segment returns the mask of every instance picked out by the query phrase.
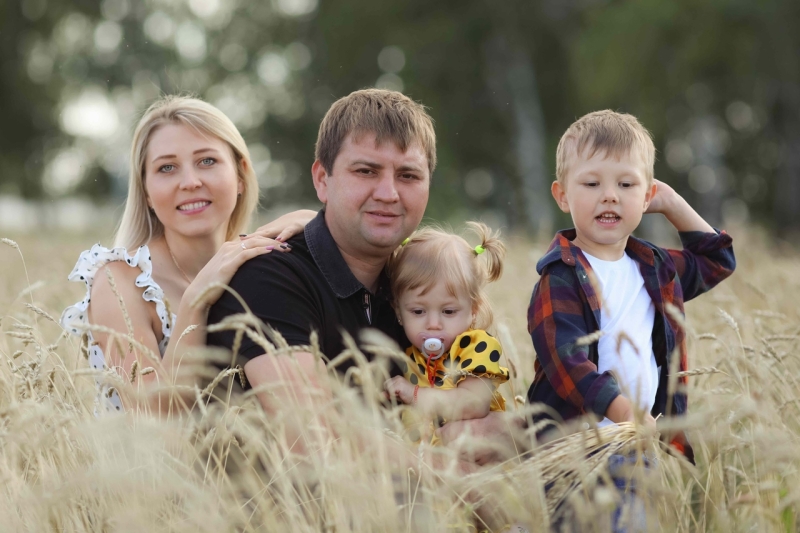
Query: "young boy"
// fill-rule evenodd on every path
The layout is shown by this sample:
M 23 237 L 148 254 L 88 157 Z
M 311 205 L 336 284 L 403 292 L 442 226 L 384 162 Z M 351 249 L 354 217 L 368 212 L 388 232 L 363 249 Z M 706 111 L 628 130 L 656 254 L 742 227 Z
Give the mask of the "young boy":
M 672 354 L 677 349 L 679 372 L 688 370 L 685 333 L 673 311 L 683 314 L 685 302 L 707 291 L 734 272 L 735 262 L 730 236 L 711 227 L 682 197 L 666 184 L 653 180 L 655 149 L 649 132 L 632 116 L 607 110 L 590 113 L 577 121 L 563 134 L 557 149 L 557 179 L 550 189 L 560 209 L 571 215 L 575 228 L 558 232 L 544 257 L 536 265 L 541 280 L 535 285 L 528 313 L 529 329 L 537 355 L 535 379 L 528 392 L 528 401 L 545 403 L 566 420 L 594 412 L 603 425 L 633 420 L 637 410 L 646 412 L 644 423 L 655 427 L 654 415 L 682 415 L 687 409 L 686 394 L 677 390 L 668 406 L 667 388 Z M 632 236 L 644 213 L 662 213 L 679 232 L 684 250 L 667 250 Z M 692 460 L 691 450 L 679 434 L 672 443 Z M 590 341 L 581 338 L 600 330 L 603 335 Z

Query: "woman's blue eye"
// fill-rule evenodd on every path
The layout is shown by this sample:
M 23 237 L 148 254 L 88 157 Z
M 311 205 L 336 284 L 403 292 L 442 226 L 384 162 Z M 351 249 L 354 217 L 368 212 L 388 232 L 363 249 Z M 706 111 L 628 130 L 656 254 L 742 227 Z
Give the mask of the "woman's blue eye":
M 166 164 L 168 165 L 164 165 L 159 168 L 159 172 L 169 172 L 175 168 L 175 166 L 171 164 Z
M 210 158 L 205 158 L 201 160 L 201 163 L 204 165 L 209 166 L 215 163 L 216 161 L 215 159 L 208 157 Z

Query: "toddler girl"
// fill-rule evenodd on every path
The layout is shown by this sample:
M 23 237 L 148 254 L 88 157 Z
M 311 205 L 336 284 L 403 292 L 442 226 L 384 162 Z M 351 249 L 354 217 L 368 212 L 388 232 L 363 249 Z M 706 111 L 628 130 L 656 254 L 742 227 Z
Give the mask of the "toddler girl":
M 486 331 L 494 319 L 484 291 L 485 284 L 500 278 L 505 250 L 501 240 L 482 223 L 468 222 L 468 226 L 480 239 L 481 244 L 473 248 L 461 237 L 437 228 L 425 228 L 413 234 L 393 255 L 387 266 L 396 314 L 412 345 L 406 352 L 409 358 L 402 364 L 405 377 L 397 376 L 386 381 L 385 390 L 404 404 L 416 406 L 425 421 L 439 418 L 454 420 L 482 418 L 491 410 L 505 411 L 505 400 L 496 390 L 498 385 L 508 380 L 508 370 L 499 364 L 502 352 L 500 343 Z M 408 437 L 415 442 L 420 437 L 413 428 Z M 423 433 L 431 430 L 430 424 L 423 424 Z

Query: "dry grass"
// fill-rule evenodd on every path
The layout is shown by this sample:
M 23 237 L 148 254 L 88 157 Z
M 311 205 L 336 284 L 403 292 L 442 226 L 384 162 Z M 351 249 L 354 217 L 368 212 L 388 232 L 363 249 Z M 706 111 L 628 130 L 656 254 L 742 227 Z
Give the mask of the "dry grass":
M 0 242 L 0 360 L 0 522 L 4 531 L 422 531 L 499 531 L 514 521 L 528 524 L 533 531 L 545 528 L 562 509 L 574 510 L 579 529 L 605 531 L 616 494 L 605 486 L 605 457 L 618 447 L 644 447 L 658 459 L 655 469 L 633 471 L 646 496 L 650 529 L 676 531 L 797 531 L 800 494 L 800 374 L 797 255 L 768 245 L 762 235 L 735 235 L 739 267 L 733 278 L 688 306 L 690 415 L 679 424 L 692 437 L 698 461 L 696 468 L 672 457 L 628 426 L 580 432 L 497 466 L 464 476 L 455 469 L 452 454 L 440 449 L 405 447 L 392 436 L 401 429 L 376 399 L 382 373 L 380 363 L 366 365 L 357 350 L 348 354 L 362 363 L 345 379 L 362 384 L 364 398 L 335 381 L 335 399 L 308 409 L 291 408 L 267 418 L 250 394 L 229 397 L 225 379 L 183 395 L 186 407 L 158 417 L 144 410 L 98 419 L 93 416 L 94 374 L 88 370 L 78 339 L 65 336 L 51 318 L 80 297 L 82 288 L 64 281 L 80 251 L 88 247 L 87 239 L 15 238 L 19 248 Z M 533 265 L 545 246 L 512 238 L 505 276 L 491 289 L 502 337 L 514 375 L 504 393 L 509 399 L 525 393 L 532 377 L 533 357 L 523 318 L 536 276 Z M 294 454 L 282 436 L 285 424 L 303 420 L 303 441 L 316 447 L 307 455 Z M 115 380 L 122 391 L 137 394 L 137 378 Z M 148 359 L 142 358 L 138 373 L 150 372 Z M 330 430 L 319 427 L 319 416 L 328 419 Z

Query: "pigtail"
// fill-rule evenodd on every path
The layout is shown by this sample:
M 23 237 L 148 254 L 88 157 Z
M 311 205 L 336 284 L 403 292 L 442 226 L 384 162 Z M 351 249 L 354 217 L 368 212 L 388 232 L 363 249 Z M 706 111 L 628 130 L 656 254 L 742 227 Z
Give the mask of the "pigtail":
M 493 282 L 500 278 L 503 269 L 502 265 L 506 251 L 505 246 L 500 239 L 500 231 L 493 232 L 488 226 L 480 222 L 470 221 L 466 223 L 468 229 L 476 234 L 480 241 L 480 249 L 475 249 L 479 259 L 485 258 L 487 279 L 487 282 Z

